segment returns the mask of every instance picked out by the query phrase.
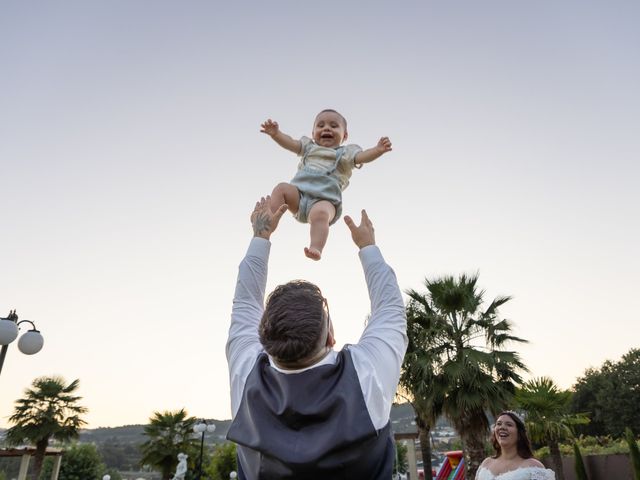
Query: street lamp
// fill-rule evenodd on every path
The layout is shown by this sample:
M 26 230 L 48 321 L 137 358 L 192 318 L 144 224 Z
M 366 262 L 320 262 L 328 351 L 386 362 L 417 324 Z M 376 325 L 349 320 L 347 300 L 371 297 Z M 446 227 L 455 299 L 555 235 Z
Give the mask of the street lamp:
M 18 317 L 16 310 L 12 310 L 6 318 L 0 317 L 0 344 L 2 348 L 0 352 L 0 373 L 1 373 L 8 346 L 12 342 L 17 338 L 20 324 L 26 322 L 30 323 L 32 328 L 20 337 L 18 341 L 18 347 L 21 352 L 25 354 L 30 355 L 37 353 L 42 349 L 44 341 L 43 337 L 37 329 L 32 321 L 28 320 L 18 321 Z
M 200 455 L 198 465 L 198 469 L 197 480 L 200 480 L 202 475 L 202 471 L 203 453 L 205 432 L 209 432 L 212 433 L 216 430 L 216 426 L 213 424 L 207 424 L 205 420 L 201 421 L 193 426 L 193 432 L 201 434 L 201 442 Z

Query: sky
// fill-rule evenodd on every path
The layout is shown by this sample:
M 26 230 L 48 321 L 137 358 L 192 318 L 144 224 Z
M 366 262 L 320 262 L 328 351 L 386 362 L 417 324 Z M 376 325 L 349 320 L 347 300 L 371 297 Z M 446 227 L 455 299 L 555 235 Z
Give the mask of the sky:
M 261 122 L 271 117 L 290 136 L 310 135 L 314 116 L 324 108 L 335 108 L 348 119 L 349 141 L 368 149 L 382 136 L 390 136 L 394 150 L 354 173 L 344 197 L 344 213 L 357 218 L 365 207 L 375 226 L 377 243 L 396 273 L 402 290 L 424 290 L 424 279 L 477 272 L 487 302 L 501 294 L 513 297 L 499 312 L 529 344 L 517 347 L 530 371 L 524 378 L 548 376 L 563 388 L 570 388 L 585 371 L 639 347 L 637 293 L 640 288 L 640 166 L 640 3 L 630 0 L 453 1 L 247 2 L 140 0 L 67 0 L 36 2 L 10 0 L 0 3 L 0 225 L 0 316 L 16 308 L 20 318 L 34 321 L 46 340 L 42 352 L 28 357 L 11 344 L 0 377 L 0 428 L 8 426 L 14 403 L 37 376 L 54 375 L 77 380 L 89 428 L 145 423 L 154 412 L 185 408 L 193 417 L 230 419 L 228 373 L 224 351 L 237 269 L 252 236 L 249 215 L 257 199 L 294 175 L 298 159 L 259 131 Z M 286 214 L 272 240 L 268 289 L 298 277 L 317 283 L 328 300 L 339 346 L 357 342 L 370 309 L 356 248 L 342 220 L 332 227 L 322 261 L 313 263 L 303 255 L 309 228 Z

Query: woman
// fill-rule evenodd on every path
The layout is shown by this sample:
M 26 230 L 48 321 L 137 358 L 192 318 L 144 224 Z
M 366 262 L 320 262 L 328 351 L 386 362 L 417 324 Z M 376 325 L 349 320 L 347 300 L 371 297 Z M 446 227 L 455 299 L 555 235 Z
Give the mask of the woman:
M 543 464 L 534 458 L 524 423 L 516 413 L 511 411 L 505 411 L 499 415 L 493 428 L 491 440 L 496 452 L 495 456 L 486 458 L 480 466 L 476 476 L 476 480 L 555 480 L 555 475 L 553 471 L 545 468 Z

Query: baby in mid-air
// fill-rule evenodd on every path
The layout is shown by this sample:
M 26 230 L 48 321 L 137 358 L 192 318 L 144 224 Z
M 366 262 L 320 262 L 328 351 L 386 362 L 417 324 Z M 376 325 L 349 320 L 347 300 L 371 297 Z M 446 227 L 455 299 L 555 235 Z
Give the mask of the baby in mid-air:
M 279 183 L 272 192 L 270 208 L 274 212 L 283 204 L 287 204 L 290 210 L 298 221 L 310 224 L 310 245 L 304 249 L 305 255 L 314 260 L 320 260 L 322 252 L 327 240 L 330 226 L 338 220 L 342 211 L 342 191 L 348 186 L 353 168 L 361 168 L 363 164 L 373 161 L 393 149 L 389 137 L 382 137 L 374 147 L 364 150 L 360 147 L 352 144 L 342 145 L 348 136 L 346 119 L 335 110 L 327 109 L 322 111 L 316 116 L 312 131 L 312 139 L 304 136 L 299 141 L 280 131 L 278 123 L 270 119 L 261 124 L 261 132 L 268 134 L 277 144 L 301 157 L 296 175 L 289 183 Z

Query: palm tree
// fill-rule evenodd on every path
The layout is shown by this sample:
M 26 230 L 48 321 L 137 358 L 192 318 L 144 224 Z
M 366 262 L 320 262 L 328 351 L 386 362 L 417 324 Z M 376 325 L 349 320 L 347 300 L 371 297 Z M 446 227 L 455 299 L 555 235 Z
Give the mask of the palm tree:
M 427 414 L 423 420 L 429 426 L 434 414 L 441 411 L 452 421 L 462 440 L 465 457 L 466 478 L 473 478 L 485 455 L 484 446 L 489 427 L 488 411 L 495 415 L 507 407 L 513 396 L 516 384 L 521 382 L 520 371 L 527 371 L 518 353 L 504 349 L 511 342 L 527 342 L 511 334 L 512 324 L 508 320 L 499 318 L 497 310 L 511 298 L 499 297 L 493 300 L 486 309 L 482 310 L 484 292 L 477 288 L 477 275 L 468 276 L 463 274 L 457 279 L 447 276 L 431 281 L 425 280 L 427 292 L 423 294 L 414 290 L 406 291 L 410 298 L 407 309 L 408 315 L 410 346 L 413 338 L 413 348 L 422 353 L 406 356 L 402 373 L 411 372 L 407 380 L 426 406 Z
M 432 317 L 422 315 L 422 311 L 415 302 L 410 302 L 407 306 L 407 329 L 409 341 L 403 364 L 400 380 L 400 396 L 408 400 L 414 408 L 416 425 L 417 426 L 424 471 L 429 473 L 432 469 L 431 458 L 431 431 L 435 425 L 438 417 L 442 414 L 442 395 L 434 389 L 435 371 L 438 359 L 431 348 L 440 332 L 434 322 Z
M 140 463 L 144 465 L 150 465 L 160 470 L 163 480 L 170 479 L 178 463 L 177 457 L 179 453 L 185 453 L 193 460 L 192 453 L 196 451 L 197 441 L 193 434 L 193 427 L 196 422 L 195 417 L 188 417 L 186 410 L 182 409 L 177 411 L 154 412 L 153 416 L 149 419 L 149 424 L 144 427 L 144 433 L 149 439 L 141 445 L 142 457 Z
M 48 377 L 44 376 L 35 379 L 32 384 L 32 388 L 26 389 L 24 398 L 17 400 L 13 414 L 8 421 L 14 425 L 6 431 L 7 442 L 11 445 L 19 445 L 26 440 L 35 444 L 34 467 L 29 478 L 34 480 L 38 478 L 42 469 L 45 452 L 50 440 L 54 439 L 62 442 L 74 439 L 79 436 L 79 430 L 86 422 L 79 416 L 89 411 L 84 407 L 77 404 L 83 398 L 74 394 L 80 384 L 78 378 L 66 386 L 63 377 L 56 376 Z
M 559 447 L 561 441 L 574 438 L 574 426 L 590 422 L 585 414 L 568 414 L 568 407 L 571 401 L 571 392 L 559 390 L 551 378 L 545 377 L 539 377 L 531 380 L 522 385 L 517 391 L 516 400 L 520 408 L 526 412 L 526 424 L 531 440 L 535 443 L 548 445 L 555 469 L 557 480 L 564 480 L 564 474 L 562 464 L 562 459 Z

